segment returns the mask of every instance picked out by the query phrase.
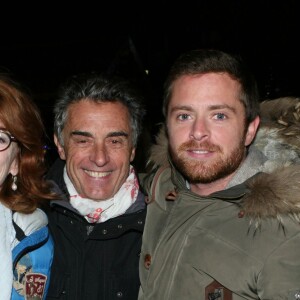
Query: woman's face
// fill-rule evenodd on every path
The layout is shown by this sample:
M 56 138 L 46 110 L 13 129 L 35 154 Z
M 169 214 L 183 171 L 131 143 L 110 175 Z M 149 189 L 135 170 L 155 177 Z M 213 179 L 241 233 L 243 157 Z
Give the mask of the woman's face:
M 2 151 L 0 151 L 0 190 L 2 187 L 3 183 L 5 180 L 8 174 L 17 175 L 18 171 L 18 159 L 17 157 L 19 149 L 17 143 L 13 142 L 12 142 L 8 148 Z M 1 120 L 0 122 L 0 128 L 5 128 Z

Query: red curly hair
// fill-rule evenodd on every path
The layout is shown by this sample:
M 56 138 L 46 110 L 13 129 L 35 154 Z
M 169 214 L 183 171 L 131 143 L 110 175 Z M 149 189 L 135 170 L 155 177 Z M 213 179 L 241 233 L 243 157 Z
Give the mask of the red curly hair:
M 17 177 L 17 191 L 12 191 L 12 176 L 8 175 L 4 182 L 0 191 L 0 201 L 12 210 L 27 213 L 31 213 L 45 200 L 55 199 L 56 195 L 51 190 L 51 185 L 43 178 L 46 171 L 44 146 L 45 130 L 41 116 L 37 107 L 26 92 L 21 87 L 16 81 L 5 75 L 0 75 L 0 119 L 8 132 L 16 138 L 19 147 L 18 162 L 19 171 Z

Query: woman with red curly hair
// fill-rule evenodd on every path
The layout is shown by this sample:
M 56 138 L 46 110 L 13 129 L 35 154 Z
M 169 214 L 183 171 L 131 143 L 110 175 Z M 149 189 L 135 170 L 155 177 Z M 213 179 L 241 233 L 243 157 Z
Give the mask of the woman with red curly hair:
M 0 274 L 0 300 L 17 299 L 45 299 L 49 281 L 53 252 L 53 242 L 47 227 L 48 221 L 46 215 L 40 207 L 48 200 L 58 198 L 52 191 L 52 187 L 43 178 L 46 168 L 44 161 L 45 155 L 43 144 L 45 132 L 42 120 L 38 109 L 27 93 L 23 90 L 19 84 L 6 75 L 0 75 Z

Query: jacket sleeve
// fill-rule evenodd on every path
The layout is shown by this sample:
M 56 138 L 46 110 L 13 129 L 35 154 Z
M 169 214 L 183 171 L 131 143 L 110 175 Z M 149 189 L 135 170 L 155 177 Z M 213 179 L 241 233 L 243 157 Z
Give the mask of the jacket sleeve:
M 299 233 L 292 237 L 285 242 L 272 253 L 266 261 L 258 279 L 258 295 L 260 299 L 299 299 L 300 297 L 300 233 Z

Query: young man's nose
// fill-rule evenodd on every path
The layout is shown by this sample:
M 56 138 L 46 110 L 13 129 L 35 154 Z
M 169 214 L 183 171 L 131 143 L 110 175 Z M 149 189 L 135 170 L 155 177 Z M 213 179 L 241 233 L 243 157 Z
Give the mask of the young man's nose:
M 209 136 L 209 128 L 206 120 L 204 120 L 199 118 L 195 120 L 191 128 L 190 136 L 191 138 L 196 140 L 200 140 L 204 139 Z

